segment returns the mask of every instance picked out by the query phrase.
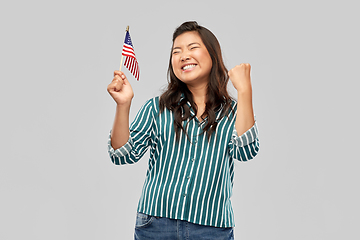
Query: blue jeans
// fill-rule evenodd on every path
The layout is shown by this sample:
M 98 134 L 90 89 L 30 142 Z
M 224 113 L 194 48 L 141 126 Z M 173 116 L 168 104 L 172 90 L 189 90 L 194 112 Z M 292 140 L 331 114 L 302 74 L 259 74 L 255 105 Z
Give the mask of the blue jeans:
M 134 238 L 136 240 L 149 240 L 153 239 L 160 240 L 196 240 L 203 239 L 210 240 L 214 239 L 219 240 L 233 240 L 234 238 L 233 228 L 223 228 L 194 224 L 186 221 L 173 219 L 156 217 L 150 216 L 146 214 L 141 213 L 137 213 Z

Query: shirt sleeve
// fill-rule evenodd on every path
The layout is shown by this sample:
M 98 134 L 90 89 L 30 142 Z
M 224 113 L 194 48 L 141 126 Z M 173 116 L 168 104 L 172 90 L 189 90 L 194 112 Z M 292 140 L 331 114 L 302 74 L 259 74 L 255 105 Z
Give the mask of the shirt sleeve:
M 229 145 L 230 149 L 230 153 L 233 158 L 239 161 L 248 161 L 252 159 L 258 154 L 259 148 L 258 130 L 257 126 L 257 122 L 255 121 L 254 125 L 248 130 L 245 133 L 240 136 L 238 136 L 235 126 L 234 124 L 234 126 L 231 140 Z
M 154 101 L 151 99 L 146 102 L 141 108 L 137 114 L 129 129 L 130 131 L 130 135 L 128 140 L 126 144 L 118 149 L 114 149 L 111 144 L 111 137 L 109 134 L 108 143 L 108 152 L 111 159 L 114 164 L 119 165 L 132 164 L 137 162 L 145 153 L 148 148 L 151 144 L 152 140 L 154 123 Z

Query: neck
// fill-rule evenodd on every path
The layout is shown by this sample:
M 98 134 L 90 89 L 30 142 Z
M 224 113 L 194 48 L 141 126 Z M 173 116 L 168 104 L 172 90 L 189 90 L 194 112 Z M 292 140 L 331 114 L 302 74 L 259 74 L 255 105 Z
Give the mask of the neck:
M 207 100 L 207 91 L 208 87 L 207 84 L 203 84 L 201 85 L 194 86 L 192 85 L 187 85 L 188 88 L 191 92 L 192 93 L 194 102 L 199 106 L 200 105 L 205 105 Z

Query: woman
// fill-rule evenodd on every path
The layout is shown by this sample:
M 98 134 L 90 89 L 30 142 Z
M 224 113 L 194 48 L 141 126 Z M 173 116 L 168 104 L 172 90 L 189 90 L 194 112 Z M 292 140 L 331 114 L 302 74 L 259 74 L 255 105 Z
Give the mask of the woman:
M 136 163 L 142 156 L 150 146 L 149 166 L 139 202 L 135 231 L 135 239 L 233 239 L 234 218 L 230 198 L 232 194 L 234 160 L 247 161 L 255 157 L 259 149 L 256 124 L 254 118 L 252 103 L 252 93 L 249 64 L 241 64 L 228 71 L 224 65 L 219 44 L 215 36 L 207 29 L 194 22 L 185 22 L 175 30 L 169 65 L 169 82 L 167 90 L 159 97 L 148 100 L 142 107 L 129 128 L 129 110 L 134 93 L 124 73 L 115 70 L 113 82 L 108 86 L 108 91 L 117 104 L 115 120 L 109 139 L 109 153 L 113 163 L 119 165 Z M 231 99 L 227 91 L 229 77 L 237 92 L 238 103 Z

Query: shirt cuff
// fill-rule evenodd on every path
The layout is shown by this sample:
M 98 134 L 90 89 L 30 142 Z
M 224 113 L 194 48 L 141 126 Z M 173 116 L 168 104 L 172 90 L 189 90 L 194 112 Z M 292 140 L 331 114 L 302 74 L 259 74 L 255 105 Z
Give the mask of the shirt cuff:
M 110 156 L 123 157 L 129 154 L 131 151 L 133 147 L 133 141 L 130 135 L 126 144 L 125 142 L 125 145 L 117 149 L 114 149 L 111 144 L 111 133 L 110 131 L 108 142 L 108 151 L 110 155 Z
M 254 125 L 248 130 L 245 133 L 240 136 L 238 136 L 235 126 L 234 127 L 234 128 L 232 136 L 233 136 L 233 141 L 237 146 L 242 147 L 248 145 L 256 140 L 258 136 L 257 122 L 255 121 Z

